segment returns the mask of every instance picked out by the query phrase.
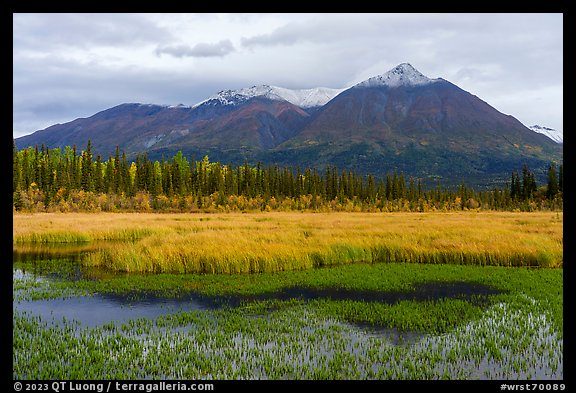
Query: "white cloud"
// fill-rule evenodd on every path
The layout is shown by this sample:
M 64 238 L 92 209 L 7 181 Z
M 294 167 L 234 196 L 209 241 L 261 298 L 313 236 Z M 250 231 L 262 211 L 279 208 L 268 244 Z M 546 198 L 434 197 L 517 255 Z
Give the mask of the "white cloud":
M 427 76 L 447 79 L 499 109 L 526 122 L 562 129 L 563 41 L 563 14 L 13 14 L 13 134 L 29 133 L 50 125 L 52 121 L 66 122 L 127 101 L 166 104 L 194 104 L 223 89 L 239 88 L 264 83 L 294 88 L 308 88 L 319 86 L 342 88 L 387 71 L 401 62 L 409 62 Z

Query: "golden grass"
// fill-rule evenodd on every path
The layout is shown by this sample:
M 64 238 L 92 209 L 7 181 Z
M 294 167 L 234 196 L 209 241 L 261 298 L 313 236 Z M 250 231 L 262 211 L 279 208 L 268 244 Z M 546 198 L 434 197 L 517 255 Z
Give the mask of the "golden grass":
M 138 272 L 176 272 L 235 273 L 266 272 L 306 269 L 311 267 L 358 262 L 402 262 L 476 264 L 483 265 L 561 267 L 563 263 L 563 214 L 548 212 L 524 213 L 500 212 L 423 213 L 323 213 L 272 212 L 249 214 L 184 214 L 124 213 L 14 214 L 14 243 L 95 240 L 101 239 L 138 240 L 133 242 L 116 243 L 108 248 L 89 255 L 85 262 L 90 265 L 101 266 L 117 271 Z

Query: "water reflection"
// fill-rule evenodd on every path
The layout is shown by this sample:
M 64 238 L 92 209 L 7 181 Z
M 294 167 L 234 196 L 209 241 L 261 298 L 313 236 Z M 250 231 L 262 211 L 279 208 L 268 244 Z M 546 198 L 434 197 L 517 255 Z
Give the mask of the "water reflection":
M 64 319 L 78 321 L 84 327 L 91 327 L 100 326 L 112 322 L 124 323 L 132 319 L 143 318 L 153 319 L 163 315 L 184 311 L 206 310 L 208 306 L 190 299 L 185 301 L 172 299 L 149 299 L 132 302 L 125 298 L 99 295 L 88 297 L 84 296 L 66 299 L 44 300 L 27 301 L 23 300 L 13 303 L 13 309 L 22 312 L 28 312 L 41 317 L 45 320 L 56 324 Z
M 177 299 L 139 291 L 124 295 L 105 294 L 50 300 L 20 300 L 13 303 L 14 310 L 30 312 L 48 321 L 75 320 L 88 327 L 99 326 L 111 322 L 123 323 L 129 320 L 143 317 L 153 319 L 159 316 L 182 311 L 208 310 L 223 307 L 239 307 L 253 302 L 274 300 L 282 302 L 295 299 L 306 302 L 316 300 L 373 302 L 393 304 L 403 301 L 412 301 L 421 302 L 448 299 L 458 299 L 470 302 L 476 306 L 483 307 L 490 305 L 490 296 L 501 292 L 483 284 L 464 282 L 429 282 L 415 285 L 412 291 L 364 291 L 330 287 L 324 288 L 314 288 L 299 286 L 288 287 L 278 291 L 252 295 L 237 295 L 233 294 L 210 296 L 191 291 L 185 292 Z M 119 274 L 83 268 L 79 262 L 81 254 L 99 249 L 110 242 L 69 246 L 27 246 L 14 248 L 14 259 L 13 280 L 30 280 L 34 281 L 99 279 L 106 275 L 118 276 Z M 385 327 L 366 324 L 354 324 L 369 335 L 384 336 L 390 341 L 399 344 L 416 342 L 423 335 L 417 332 L 401 331 Z

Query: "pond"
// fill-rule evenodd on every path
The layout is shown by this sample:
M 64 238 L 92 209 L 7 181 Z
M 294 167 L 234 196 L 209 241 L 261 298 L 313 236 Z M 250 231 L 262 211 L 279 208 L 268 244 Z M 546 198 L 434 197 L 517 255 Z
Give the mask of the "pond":
M 125 294 L 95 294 L 91 296 L 77 296 L 70 298 L 43 299 L 39 300 L 20 299 L 13 304 L 14 310 L 30 312 L 47 320 L 75 320 L 88 327 L 100 326 L 112 322 L 123 322 L 140 317 L 153 318 L 175 312 L 215 309 L 223 306 L 238 307 L 251 302 L 260 301 L 316 300 L 351 301 L 392 304 L 402 301 L 412 301 L 421 302 L 448 299 L 459 299 L 480 306 L 490 305 L 489 296 L 503 292 L 485 285 L 461 281 L 459 282 L 440 282 L 416 284 L 412 291 L 369 291 L 329 287 L 318 288 L 291 286 L 272 292 L 266 292 L 255 295 L 204 295 L 187 290 L 177 298 L 160 296 L 156 294 L 144 292 Z M 82 254 L 106 246 L 105 242 L 82 247 L 58 246 L 18 248 L 14 249 L 14 261 L 27 263 L 28 269 L 13 268 L 13 279 L 32 282 L 91 279 L 110 274 L 96 269 L 85 269 L 78 263 Z M 386 329 L 381 326 L 359 323 L 361 327 L 371 329 L 384 335 L 401 336 L 396 329 Z M 423 334 L 407 331 L 405 336 L 419 337 Z
M 46 370 L 51 370 L 50 378 L 84 377 L 92 374 L 100 378 L 227 378 L 398 379 L 482 379 L 521 378 L 554 379 L 562 376 L 562 339 L 550 324 L 550 317 L 541 313 L 523 300 L 509 304 L 502 302 L 511 291 L 483 283 L 481 271 L 466 267 L 429 267 L 384 265 L 325 268 L 310 272 L 292 272 L 234 277 L 194 276 L 187 281 L 175 275 L 159 287 L 171 287 L 169 292 L 141 288 L 141 284 L 165 280 L 165 276 L 120 274 L 82 267 L 81 255 L 107 246 L 103 243 L 59 247 L 19 247 L 14 249 L 13 281 L 15 285 L 13 306 L 15 330 L 14 377 L 38 378 L 31 365 L 37 362 Z M 73 359 L 87 344 L 95 357 L 104 356 L 117 346 L 120 351 L 113 362 L 128 362 L 120 375 L 112 374 L 112 360 L 75 372 L 57 366 L 43 350 L 62 351 L 62 358 Z M 114 282 L 115 279 L 127 279 L 128 291 L 92 290 L 50 295 L 53 288 Z M 392 284 L 380 285 L 387 290 L 369 289 L 368 281 L 374 280 L 378 285 L 391 277 L 410 283 L 400 290 Z M 184 357 L 204 359 L 202 364 L 176 365 L 175 352 Z M 201 290 L 188 287 L 191 283 L 204 283 Z M 162 364 L 150 357 L 149 353 L 156 353 Z M 497 269 L 493 271 L 505 277 L 507 273 Z M 133 355 L 119 355 L 127 350 Z M 35 298 L 34 294 L 49 294 Z

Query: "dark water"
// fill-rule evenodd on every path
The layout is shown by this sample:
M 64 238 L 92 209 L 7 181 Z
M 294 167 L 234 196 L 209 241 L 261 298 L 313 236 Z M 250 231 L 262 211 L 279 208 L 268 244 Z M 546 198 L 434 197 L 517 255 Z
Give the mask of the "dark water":
M 470 302 L 476 305 L 488 304 L 490 295 L 498 294 L 502 292 L 482 284 L 463 282 L 434 282 L 417 284 L 413 291 L 364 291 L 339 288 L 320 288 L 298 287 L 289 287 L 277 292 L 241 297 L 229 296 L 227 301 L 232 304 L 237 304 L 242 302 L 258 300 L 287 300 L 294 299 L 311 300 L 318 299 L 351 301 L 374 302 L 392 304 L 402 301 L 415 301 L 419 302 L 430 301 L 436 301 L 444 299 L 458 299 Z
M 282 301 L 294 299 L 305 301 L 320 299 L 343 301 L 377 302 L 391 304 L 407 300 L 420 302 L 447 299 L 459 299 L 468 301 L 478 306 L 489 306 L 490 296 L 500 292 L 486 285 L 464 282 L 445 282 L 443 283 L 425 283 L 416 285 L 413 291 L 401 292 L 364 291 L 334 288 L 288 287 L 276 292 L 272 292 L 255 295 L 238 295 L 210 296 L 189 292 L 176 299 L 163 297 L 148 293 L 136 293 L 125 295 L 96 294 L 92 296 L 82 296 L 65 299 L 45 300 L 22 300 L 13 302 L 13 309 L 37 315 L 48 321 L 76 320 L 86 327 L 100 326 L 110 322 L 125 322 L 129 320 L 143 317 L 153 319 L 159 316 L 182 311 L 208 310 L 223 307 L 236 307 L 257 301 L 275 300 Z M 13 279 L 39 281 L 93 279 L 103 275 L 109 274 L 81 268 L 78 260 L 83 253 L 92 251 L 106 245 L 88 244 L 79 246 L 51 247 L 41 246 L 14 248 L 14 260 Z M 384 327 L 361 324 L 356 325 L 368 334 L 388 337 L 393 342 L 406 342 L 421 337 L 422 333 L 401 331 Z
M 157 299 L 143 299 L 136 302 L 130 300 L 125 297 L 116 297 L 100 295 L 50 300 L 36 300 L 32 301 L 26 300 L 13 303 L 13 309 L 22 312 L 28 312 L 41 317 L 45 320 L 57 323 L 65 319 L 69 321 L 74 320 L 80 322 L 83 327 L 90 327 L 101 326 L 110 322 L 124 323 L 130 320 L 144 317 L 153 319 L 163 315 L 184 311 L 205 310 L 209 308 L 202 304 L 193 300 Z

